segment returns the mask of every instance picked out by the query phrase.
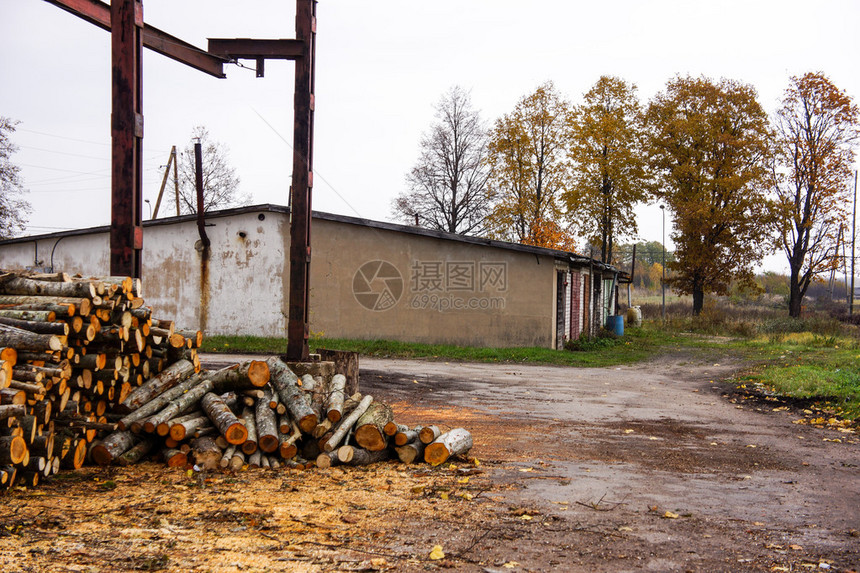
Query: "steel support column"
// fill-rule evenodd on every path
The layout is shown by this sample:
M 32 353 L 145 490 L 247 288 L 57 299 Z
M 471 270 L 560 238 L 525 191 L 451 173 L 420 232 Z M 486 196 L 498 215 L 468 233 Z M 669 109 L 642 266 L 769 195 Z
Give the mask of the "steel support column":
M 310 247 L 312 194 L 314 87 L 314 69 L 316 18 L 316 0 L 297 0 L 296 19 L 296 39 L 302 42 L 302 55 L 296 59 L 294 105 L 294 143 L 291 205 L 290 248 L 290 276 L 287 359 L 293 361 L 308 360 L 309 308 L 309 288 L 311 251 Z
M 112 139 L 112 203 L 110 237 L 110 274 L 116 276 L 130 276 L 138 279 L 141 275 L 142 223 L 142 143 L 143 133 L 141 60 L 142 52 L 143 4 L 137 0 L 113 0 L 111 7 L 112 89 L 111 135 Z

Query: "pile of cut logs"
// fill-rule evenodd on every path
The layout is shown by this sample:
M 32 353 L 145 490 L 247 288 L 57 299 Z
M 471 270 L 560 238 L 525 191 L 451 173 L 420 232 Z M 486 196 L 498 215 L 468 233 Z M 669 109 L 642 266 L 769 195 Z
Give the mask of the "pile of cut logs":
M 408 428 L 395 422 L 391 407 L 358 393 L 346 397 L 346 376 L 298 376 L 279 358 L 237 364 L 211 373 L 201 369 L 197 351 L 203 336 L 197 331 L 176 331 L 171 321 L 153 319 L 151 309 L 143 305 L 139 281 L 126 278 L 82 278 L 59 274 L 0 273 L 0 486 L 33 485 L 63 468 L 78 469 L 88 459 L 97 464 L 129 464 L 155 455 L 171 466 L 196 465 L 199 469 L 255 467 L 328 467 L 338 464 L 362 465 L 397 457 L 405 463 L 423 460 L 435 465 L 472 448 L 471 434 L 461 427 L 445 433 L 435 426 Z

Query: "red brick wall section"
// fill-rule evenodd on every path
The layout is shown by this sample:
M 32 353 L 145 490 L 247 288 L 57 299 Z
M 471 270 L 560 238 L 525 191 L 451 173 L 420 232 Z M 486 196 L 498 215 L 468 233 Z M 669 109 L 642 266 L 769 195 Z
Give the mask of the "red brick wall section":
M 581 289 L 581 273 L 574 271 L 570 275 L 570 326 L 569 339 L 573 340 L 578 338 L 581 332 L 581 300 L 582 296 Z

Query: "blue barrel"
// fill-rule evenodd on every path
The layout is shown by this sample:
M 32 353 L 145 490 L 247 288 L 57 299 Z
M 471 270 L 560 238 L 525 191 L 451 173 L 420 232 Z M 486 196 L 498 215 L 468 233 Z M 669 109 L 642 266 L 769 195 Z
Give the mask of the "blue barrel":
M 606 323 L 606 327 L 609 331 L 618 336 L 623 336 L 624 332 L 624 315 L 611 315 L 607 317 Z

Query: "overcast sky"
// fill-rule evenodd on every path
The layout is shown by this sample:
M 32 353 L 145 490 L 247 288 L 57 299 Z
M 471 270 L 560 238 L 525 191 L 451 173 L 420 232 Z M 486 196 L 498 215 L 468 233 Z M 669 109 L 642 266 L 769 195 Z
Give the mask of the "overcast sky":
M 518 100 L 549 79 L 575 104 L 601 75 L 614 75 L 637 84 L 643 105 L 676 74 L 731 78 L 753 84 L 766 111 L 773 113 L 791 76 L 821 70 L 856 101 L 860 95 L 859 38 L 860 0 L 605 0 L 599 1 L 415 0 L 319 0 L 318 9 L 314 209 L 378 220 L 391 220 L 390 200 L 404 188 L 404 177 L 418 156 L 418 140 L 433 120 L 433 107 L 442 93 L 455 84 L 471 90 L 474 105 L 488 122 L 512 110 Z M 110 223 L 110 34 L 42 0 L 0 0 L 0 114 L 20 121 L 14 140 L 21 149 L 12 159 L 21 166 L 33 209 L 28 234 Z M 227 66 L 228 79 L 216 79 L 147 50 L 144 55 L 144 196 L 154 204 L 171 145 L 186 146 L 194 126 L 203 125 L 229 149 L 229 157 L 254 203 L 286 204 L 291 172 L 293 65 L 289 62 L 266 62 L 266 78 L 256 79 L 253 70 Z M 295 1 L 283 0 L 145 0 L 145 21 L 204 50 L 209 37 L 293 38 Z M 661 240 L 660 209 L 654 205 L 640 208 L 640 235 L 643 240 Z M 786 267 L 780 256 L 767 263 L 774 271 Z

